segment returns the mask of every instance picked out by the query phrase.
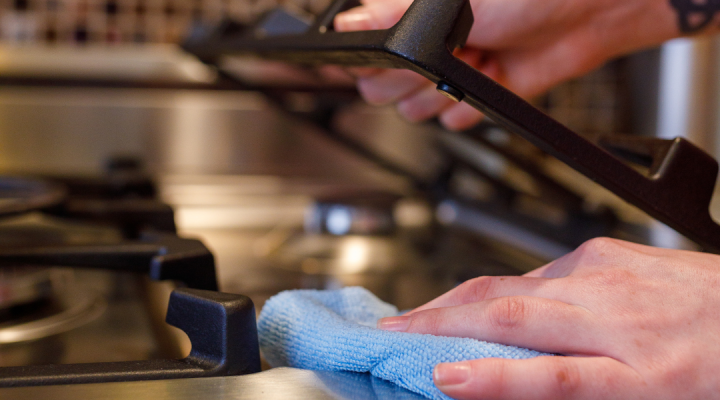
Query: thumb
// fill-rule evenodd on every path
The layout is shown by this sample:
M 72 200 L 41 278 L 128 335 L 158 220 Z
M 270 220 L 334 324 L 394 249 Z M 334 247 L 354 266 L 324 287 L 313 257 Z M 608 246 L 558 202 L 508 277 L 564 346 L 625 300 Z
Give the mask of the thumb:
M 413 0 L 364 0 L 363 5 L 338 14 L 336 16 L 334 22 L 335 30 L 340 31 L 373 30 L 388 29 L 397 23 L 410 6 Z

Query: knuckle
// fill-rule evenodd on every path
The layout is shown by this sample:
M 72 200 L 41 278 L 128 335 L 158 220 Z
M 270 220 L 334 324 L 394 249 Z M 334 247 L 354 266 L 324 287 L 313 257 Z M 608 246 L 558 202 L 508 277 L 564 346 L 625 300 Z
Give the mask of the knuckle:
M 443 323 L 442 315 L 434 310 L 428 310 L 430 311 L 421 312 L 413 315 L 405 332 L 431 334 L 439 334 L 444 324 Z
M 520 297 L 505 297 L 494 300 L 491 304 L 488 315 L 489 323 L 496 329 L 502 331 L 508 331 L 515 330 L 523 326 L 529 315 L 530 311 L 530 304 L 527 299 Z
M 608 251 L 616 250 L 617 244 L 614 239 L 604 237 L 600 237 L 591 239 L 582 244 L 578 249 L 579 252 L 590 255 L 602 255 Z
M 553 373 L 554 373 L 555 398 L 567 398 L 572 397 L 577 394 L 578 390 L 582 387 L 582 378 L 579 369 L 575 364 L 561 358 L 558 358 L 555 362 Z
M 600 261 L 617 256 L 617 254 L 624 251 L 623 247 L 619 245 L 615 239 L 600 237 L 602 238 L 595 238 L 587 241 L 578 247 L 574 252 L 579 261 L 590 264 L 594 264 Z
M 479 301 L 486 299 L 491 292 L 491 290 L 494 285 L 494 279 L 491 277 L 479 277 L 465 282 L 458 287 L 458 299 L 462 304 L 466 304 Z

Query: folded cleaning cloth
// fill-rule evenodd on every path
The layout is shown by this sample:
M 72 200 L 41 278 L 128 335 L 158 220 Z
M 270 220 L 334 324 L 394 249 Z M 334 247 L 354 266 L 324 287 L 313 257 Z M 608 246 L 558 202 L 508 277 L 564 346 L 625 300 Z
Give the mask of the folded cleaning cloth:
M 262 310 L 258 323 L 258 329 L 261 349 L 268 362 L 274 367 L 284 366 L 323 371 L 345 371 L 366 372 L 432 399 L 450 399 L 435 387 L 432 378 L 433 367 L 439 363 L 462 361 L 492 357 L 514 359 L 525 359 L 547 354 L 521 348 L 491 343 L 465 338 L 440 337 L 431 335 L 383 331 L 375 328 L 377 319 L 399 315 L 397 308 L 380 300 L 364 288 L 353 287 L 330 291 L 300 290 L 283 292 L 269 299 Z

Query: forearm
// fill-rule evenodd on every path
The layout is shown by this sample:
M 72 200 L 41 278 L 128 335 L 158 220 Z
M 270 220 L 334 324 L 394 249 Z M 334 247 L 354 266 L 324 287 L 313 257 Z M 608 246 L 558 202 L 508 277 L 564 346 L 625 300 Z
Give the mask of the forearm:
M 595 27 L 595 34 L 598 39 L 607 38 L 603 40 L 607 56 L 612 57 L 632 52 L 641 49 L 658 45 L 668 40 L 685 36 L 699 36 L 716 34 L 720 29 L 720 0 L 607 0 L 600 2 L 600 7 L 605 7 L 597 14 L 595 24 L 589 24 L 591 30 Z M 703 1 L 706 3 L 701 5 L 697 4 Z
M 670 0 L 611 0 L 604 3 L 612 3 L 598 15 L 598 26 L 603 27 L 607 32 L 595 32 L 596 36 L 603 44 L 606 57 L 610 58 L 630 53 L 645 48 L 656 46 L 668 40 L 683 36 L 679 23 L 678 11 L 671 6 Z M 605 36 L 609 40 L 601 40 Z M 691 0 L 677 0 L 690 2 Z
M 582 75 L 615 57 L 660 44 L 675 37 L 716 33 L 720 26 L 720 18 L 715 18 L 716 10 L 720 10 L 719 0 L 470 0 L 475 20 L 466 44 L 467 56 L 463 60 L 522 97 L 529 98 L 543 93 L 558 83 Z M 450 129 L 465 129 L 477 123 L 482 118 L 478 112 L 465 104 L 454 104 L 435 92 L 435 86 L 421 79 L 397 72 L 382 73 L 375 71 L 374 76 L 366 75 L 359 80 L 360 91 L 367 100 L 379 104 L 398 102 L 400 112 L 408 119 L 416 121 L 438 116 L 443 124 Z M 339 15 L 334 23 L 339 31 L 389 28 L 399 19 L 413 0 L 363 0 L 364 6 Z M 702 1 L 706 4 L 695 5 Z
M 665 41 L 688 34 L 708 33 L 716 29 L 712 24 L 688 32 L 680 22 L 686 19 L 681 3 L 692 4 L 693 0 L 550 0 L 538 3 L 525 0 L 471 0 L 476 21 L 468 39 L 469 45 L 490 50 L 503 50 L 507 48 L 540 48 L 558 40 L 574 38 L 573 43 L 587 42 L 588 50 L 597 52 L 600 57 L 608 58 L 659 44 Z M 720 0 L 705 0 L 711 2 L 720 4 Z M 581 52 L 585 45 L 577 46 Z

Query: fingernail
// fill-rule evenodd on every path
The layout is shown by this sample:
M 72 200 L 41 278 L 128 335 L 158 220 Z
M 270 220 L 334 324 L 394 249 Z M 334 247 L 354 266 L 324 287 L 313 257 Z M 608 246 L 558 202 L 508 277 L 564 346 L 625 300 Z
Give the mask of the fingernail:
M 460 362 L 456 363 L 449 363 L 439 364 L 434 368 L 433 379 L 436 386 L 449 386 L 461 384 L 469 380 L 471 372 L 471 367 L 469 363 L 465 362 Z
M 345 31 L 366 30 L 373 29 L 373 24 L 372 15 L 364 7 L 359 7 L 342 13 L 337 14 L 334 21 L 335 28 L 339 31 Z
M 410 323 L 410 317 L 404 316 L 400 316 L 396 317 L 391 317 L 380 319 L 377 324 L 377 328 L 383 330 L 389 331 L 404 332 L 408 327 Z

